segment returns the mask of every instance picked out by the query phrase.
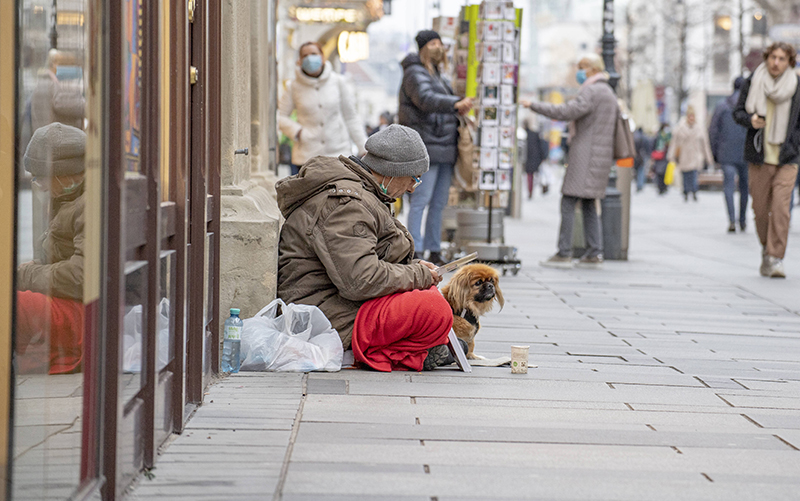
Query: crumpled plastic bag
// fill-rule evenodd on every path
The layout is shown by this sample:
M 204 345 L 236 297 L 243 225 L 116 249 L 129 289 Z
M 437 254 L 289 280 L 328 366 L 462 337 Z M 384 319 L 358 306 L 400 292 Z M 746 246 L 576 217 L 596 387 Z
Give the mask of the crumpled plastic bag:
M 135 305 L 123 317 L 123 373 L 140 373 L 142 364 L 142 335 L 143 329 L 142 322 L 144 318 L 142 305 Z M 170 336 L 170 306 L 168 298 L 163 298 L 159 304 L 159 314 L 157 322 L 157 371 L 163 369 L 168 363 Z
M 287 305 L 280 299 L 276 299 L 251 318 L 244 319 L 240 345 L 241 371 L 277 371 L 298 372 L 321 371 L 335 372 L 341 370 L 343 354 L 343 346 L 338 333 L 318 307 L 291 303 Z M 276 314 L 280 305 L 281 315 Z

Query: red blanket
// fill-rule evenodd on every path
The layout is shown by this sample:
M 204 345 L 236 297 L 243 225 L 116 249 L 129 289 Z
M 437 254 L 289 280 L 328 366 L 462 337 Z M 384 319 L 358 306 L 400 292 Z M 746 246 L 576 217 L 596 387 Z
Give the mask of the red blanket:
M 38 373 L 61 374 L 79 372 L 81 368 L 83 352 L 84 306 L 80 301 L 51 297 L 43 294 L 29 291 L 17 291 L 16 318 L 16 346 L 18 369 L 21 374 Z
M 436 287 L 426 290 L 417 290 L 399 293 L 367 301 L 360 307 L 355 320 L 352 339 L 352 346 L 355 359 L 378 371 L 406 370 L 421 371 L 428 349 L 434 346 L 445 344 L 453 322 L 452 309 Z

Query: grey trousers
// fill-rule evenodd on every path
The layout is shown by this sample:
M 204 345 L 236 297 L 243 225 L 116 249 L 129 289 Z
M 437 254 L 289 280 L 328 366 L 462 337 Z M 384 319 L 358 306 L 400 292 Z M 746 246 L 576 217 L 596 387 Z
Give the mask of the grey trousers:
M 586 199 L 562 195 L 561 204 L 561 221 L 560 232 L 558 242 L 558 254 L 561 256 L 572 256 L 573 243 L 572 242 L 573 228 L 576 205 L 580 200 L 583 214 L 583 225 L 586 244 L 586 252 L 585 257 L 593 257 L 602 254 L 602 242 L 601 223 L 597 213 L 594 199 Z

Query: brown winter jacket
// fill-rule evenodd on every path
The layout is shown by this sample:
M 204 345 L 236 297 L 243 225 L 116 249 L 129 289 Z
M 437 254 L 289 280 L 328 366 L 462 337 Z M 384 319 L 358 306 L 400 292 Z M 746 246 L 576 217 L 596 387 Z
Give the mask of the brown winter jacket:
M 40 238 L 42 256 L 37 256 L 35 260 L 20 265 L 17 272 L 17 289 L 23 291 L 27 290 L 61 298 L 83 300 L 84 229 L 84 197 L 82 193 L 75 193 L 79 196 L 65 196 L 66 200 L 56 200 L 60 205 L 47 230 Z
M 582 86 L 575 99 L 560 105 L 537 102 L 531 104 L 532 111 L 557 120 L 575 122 L 575 134 L 570 143 L 569 162 L 562 186 L 562 194 L 573 197 L 594 199 L 604 198 L 610 170 L 614 163 L 613 155 L 615 128 L 618 109 L 616 97 L 606 78 L 602 77 L 597 81 Z
M 297 175 L 280 180 L 276 186 L 279 207 L 286 220 L 282 228 L 279 245 L 278 296 L 286 302 L 319 306 L 339 334 L 346 350 L 350 347 L 353 325 L 359 307 L 367 300 L 399 292 L 432 287 L 433 279 L 428 268 L 413 259 L 414 243 L 409 231 L 392 215 L 389 205 L 393 199 L 381 193 L 372 176 L 352 159 L 341 157 L 314 157 L 305 164 Z

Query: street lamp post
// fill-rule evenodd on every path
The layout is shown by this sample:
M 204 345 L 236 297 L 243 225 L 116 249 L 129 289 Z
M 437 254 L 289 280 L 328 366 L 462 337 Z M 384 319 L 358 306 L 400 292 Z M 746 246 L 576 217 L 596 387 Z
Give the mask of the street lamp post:
M 615 68 L 614 60 L 616 41 L 614 35 L 614 0 L 604 0 L 603 15 L 603 35 L 601 40 L 602 46 L 602 55 L 606 70 L 610 75 L 609 83 L 615 91 L 620 77 Z
M 618 171 L 616 166 L 613 166 L 610 174 L 605 196 L 602 202 L 602 221 L 604 258 L 612 260 L 627 260 L 627 253 L 628 247 L 627 240 L 628 218 L 630 202 L 630 191 L 631 169 L 623 169 L 624 173 Z M 602 48 L 602 55 L 606 71 L 609 75 L 609 83 L 616 93 L 620 76 L 616 70 L 614 61 L 616 41 L 614 35 L 614 0 L 604 0 L 602 21 L 603 25 Z
M 51 13 L 51 26 L 49 35 L 50 39 L 50 44 L 52 50 L 57 48 L 58 33 L 57 32 L 57 0 L 52 0 Z

